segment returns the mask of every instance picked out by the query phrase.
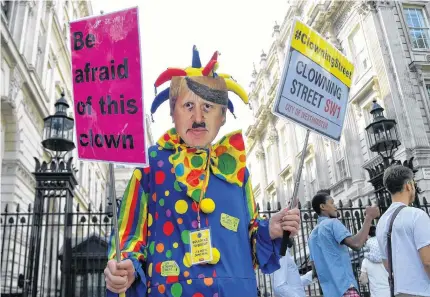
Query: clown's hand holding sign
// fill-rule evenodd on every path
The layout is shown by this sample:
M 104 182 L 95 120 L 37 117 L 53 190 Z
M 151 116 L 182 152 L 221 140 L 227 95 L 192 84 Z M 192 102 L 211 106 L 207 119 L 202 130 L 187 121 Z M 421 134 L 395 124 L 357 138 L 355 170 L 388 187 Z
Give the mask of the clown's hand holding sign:
M 298 209 L 280 211 L 268 221 L 258 219 L 249 174 L 246 165 L 246 153 L 241 132 L 237 131 L 224 136 L 218 143 L 212 144 L 221 126 L 225 124 L 227 109 L 233 110 L 227 91 L 233 91 L 247 104 L 248 99 L 244 90 L 228 75 L 214 73 L 218 65 L 216 52 L 205 67 L 201 66 L 197 50 L 193 48 L 193 66 L 185 69 L 168 69 L 157 79 L 156 87 L 171 79 L 170 88 L 160 93 L 154 101 L 151 111 L 154 113 L 160 104 L 168 99 L 175 127 L 165 133 L 154 146 L 149 149 L 150 167 L 135 170 L 129 182 L 118 212 L 119 236 L 122 263 L 115 262 L 115 244 L 113 236 L 109 248 L 109 261 L 105 271 L 107 287 L 112 293 L 126 292 L 127 296 L 222 297 L 257 296 L 254 268 L 258 267 L 265 273 L 271 273 L 279 268 L 279 251 L 283 230 L 290 231 L 293 236 L 298 232 L 300 218 Z

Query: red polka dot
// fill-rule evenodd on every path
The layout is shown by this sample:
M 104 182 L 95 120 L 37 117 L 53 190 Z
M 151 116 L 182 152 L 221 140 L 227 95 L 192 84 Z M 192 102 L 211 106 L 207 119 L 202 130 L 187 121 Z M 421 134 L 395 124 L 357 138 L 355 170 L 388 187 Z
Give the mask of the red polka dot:
M 235 148 L 240 151 L 244 151 L 245 150 L 243 138 L 241 134 L 236 134 L 232 136 L 231 136 L 229 141 L 231 145 Z
M 159 262 L 158 262 L 155 267 L 155 271 L 158 273 L 161 273 L 161 264 L 163 263 Z
M 195 148 L 187 148 L 187 152 L 190 153 L 194 153 L 198 150 Z
M 187 182 L 190 186 L 195 187 L 200 183 L 200 175 L 202 174 L 202 170 L 191 170 L 191 171 L 188 175 L 186 179 Z
M 168 221 L 164 223 L 163 227 L 163 231 L 166 236 L 170 236 L 173 232 L 174 231 L 174 227 L 172 223 L 173 222 Z
M 145 174 L 149 174 L 150 172 L 150 167 L 146 167 L 143 169 Z
M 158 216 L 158 212 L 155 212 L 155 220 L 158 220 L 159 214 Z
M 242 182 L 244 181 L 245 171 L 245 167 L 242 168 L 238 171 L 237 176 L 238 180 Z
M 163 137 L 165 141 L 168 141 L 170 138 L 169 134 L 166 133 L 166 135 L 165 133 Z
M 217 274 L 216 275 L 216 270 L 214 270 L 213 273 L 213 277 L 216 278 Z
M 204 297 L 204 295 L 200 293 L 195 293 L 195 294 L 191 296 L 193 297 Z
M 169 284 L 178 282 L 178 276 L 168 276 L 166 279 L 166 283 Z
M 164 183 L 165 179 L 165 173 L 162 171 L 157 171 L 155 174 L 155 183 L 159 185 Z
M 199 211 L 198 210 L 198 204 L 194 201 L 192 204 L 192 210 L 195 212 Z

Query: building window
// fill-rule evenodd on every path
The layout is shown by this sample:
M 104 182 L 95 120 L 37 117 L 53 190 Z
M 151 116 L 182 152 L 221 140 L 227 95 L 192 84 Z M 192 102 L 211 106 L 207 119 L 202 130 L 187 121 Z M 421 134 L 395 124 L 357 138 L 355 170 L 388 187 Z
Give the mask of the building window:
M 53 73 L 54 71 L 52 67 L 50 62 L 48 62 L 44 85 L 45 85 L 45 88 L 48 98 L 46 99 L 50 100 L 52 91 L 53 83 Z
M 286 128 L 287 127 L 283 126 L 280 131 L 280 142 L 279 140 L 280 146 L 280 152 L 281 164 L 282 168 L 286 166 L 287 154 L 287 143 Z
M 315 161 L 316 160 L 312 159 L 310 161 L 306 163 L 306 167 L 307 171 L 306 174 L 308 178 L 307 180 L 309 183 L 309 188 L 308 186 L 309 194 L 309 199 L 310 199 L 314 196 L 317 191 L 317 187 L 316 170 L 316 166 Z
M 286 201 L 284 202 L 288 203 L 292 197 L 294 189 L 294 185 L 292 177 L 291 177 L 287 179 L 286 184 L 286 198 L 285 196 Z
M 366 47 L 366 44 L 363 33 L 360 27 L 357 27 L 349 37 L 349 41 L 351 52 L 353 57 L 354 64 L 357 74 L 362 74 L 370 67 L 369 59 Z M 355 76 L 358 77 L 360 76 Z
M 302 126 L 295 125 L 295 129 L 297 142 L 297 149 L 300 153 L 301 152 L 303 148 L 303 144 L 306 136 L 306 129 L 301 127 Z
M 347 177 L 347 172 L 345 159 L 343 147 L 340 145 L 339 145 L 335 152 L 336 164 L 338 175 L 338 181 L 339 181 Z
M 268 183 L 270 184 L 272 180 L 273 170 L 271 170 L 272 161 L 271 150 L 271 145 L 267 146 L 265 155 L 266 163 L 266 174 L 268 179 Z
M 426 88 L 429 100 L 430 100 L 430 84 L 426 84 Z
M 423 8 L 419 7 L 405 7 L 404 12 L 409 31 L 410 38 L 412 43 L 412 47 L 415 49 L 430 49 L 430 27 Z

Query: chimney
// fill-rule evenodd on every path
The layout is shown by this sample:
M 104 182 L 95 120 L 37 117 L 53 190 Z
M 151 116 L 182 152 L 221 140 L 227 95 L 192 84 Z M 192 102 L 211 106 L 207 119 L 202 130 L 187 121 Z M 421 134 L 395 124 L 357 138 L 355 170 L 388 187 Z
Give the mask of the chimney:
M 278 40 L 280 36 L 280 27 L 277 23 L 276 21 L 275 24 L 273 28 L 272 38 L 273 37 L 276 39 L 274 40 Z
M 262 50 L 262 54 L 259 56 L 261 57 L 260 64 L 260 69 L 264 71 L 266 69 L 267 61 L 267 56 L 264 52 L 264 50 Z

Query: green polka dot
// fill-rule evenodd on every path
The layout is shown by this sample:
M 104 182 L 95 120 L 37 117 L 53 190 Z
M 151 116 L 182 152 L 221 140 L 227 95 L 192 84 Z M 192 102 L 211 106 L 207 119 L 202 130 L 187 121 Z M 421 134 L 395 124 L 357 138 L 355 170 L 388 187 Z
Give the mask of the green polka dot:
M 172 254 L 171 250 L 167 250 L 166 252 L 166 256 L 167 258 L 171 258 Z
M 157 151 L 151 151 L 150 154 L 151 157 L 154 158 L 157 156 Z
M 177 160 L 180 156 L 180 153 L 176 153 L 178 154 L 174 154 L 172 158 L 173 160 Z
M 150 254 L 153 255 L 154 253 L 155 247 L 155 243 L 153 240 L 150 244 L 149 249 Z
M 182 285 L 179 283 L 174 283 L 171 287 L 171 293 L 173 297 L 181 297 L 182 293 Z
M 184 230 L 183 232 L 182 230 L 181 237 L 181 238 L 184 243 L 185 244 L 189 244 L 189 232 L 188 230 Z
M 229 154 L 226 153 L 219 156 L 218 170 L 219 169 L 222 174 L 226 175 L 234 173 L 236 169 L 236 161 L 234 157 L 233 157 Z
M 174 189 L 179 192 L 182 192 L 182 190 L 177 180 L 176 182 L 175 180 L 174 185 Z
M 201 190 L 200 189 L 196 189 L 192 192 L 191 197 L 192 199 L 198 202 L 200 198 L 201 192 Z
M 196 168 L 200 167 L 203 163 L 203 158 L 200 156 L 193 156 L 191 160 L 191 164 Z
M 164 199 L 162 198 L 158 200 L 160 201 L 159 202 L 160 206 L 164 206 Z
M 167 142 L 164 144 L 164 148 L 167 149 L 173 149 L 174 148 L 173 145 Z

